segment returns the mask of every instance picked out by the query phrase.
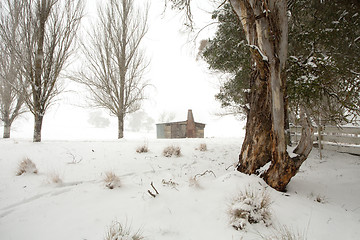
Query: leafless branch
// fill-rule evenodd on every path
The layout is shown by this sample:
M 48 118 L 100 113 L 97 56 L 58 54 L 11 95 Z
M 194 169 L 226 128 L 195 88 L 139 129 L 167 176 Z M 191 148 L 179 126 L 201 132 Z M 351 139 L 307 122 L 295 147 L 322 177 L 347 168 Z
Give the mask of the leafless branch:
M 204 172 L 200 174 L 196 174 L 194 177 L 195 181 L 197 177 L 201 177 L 207 174 L 212 174 L 216 179 L 216 177 L 215 173 L 211 170 L 208 170 L 204 171 Z
M 98 7 L 98 12 L 99 18 L 92 29 L 87 33 L 86 40 L 82 41 L 81 47 L 84 58 L 84 64 L 82 68 L 72 79 L 85 85 L 89 90 L 91 95 L 90 99 L 93 106 L 108 109 L 113 115 L 117 116 L 119 125 L 118 134 L 119 139 L 123 137 L 123 133 L 124 119 L 127 114 L 137 111 L 140 107 L 141 102 L 145 99 L 145 88 L 149 86 L 148 82 L 144 81 L 143 77 L 150 63 L 141 47 L 142 41 L 148 30 L 148 17 L 149 5 L 146 5 L 144 10 L 137 9 L 132 0 L 125 0 L 117 1 L 111 0 L 107 4 Z
M 159 193 L 155 187 L 154 186 L 152 181 L 150 185 L 151 185 L 151 186 L 154 190 L 156 194 L 152 193 L 149 189 L 148 192 L 151 196 L 155 198 L 157 194 L 158 196 L 159 194 Z
M 71 152 L 69 151 L 66 153 L 72 157 L 72 161 L 68 163 L 71 164 L 76 164 L 80 163 L 83 159 L 80 155 L 80 158 L 76 158 L 78 157 Z
M 184 14 L 185 19 L 184 20 L 184 25 L 190 29 L 191 30 L 193 30 L 194 27 L 193 16 L 191 9 L 191 0 L 165 0 L 165 6 L 164 13 L 168 5 L 168 2 L 170 2 L 171 9 L 178 11 L 180 13 Z
M 151 184 L 151 185 L 154 190 L 155 190 L 156 194 L 160 194 L 159 193 L 155 187 L 154 186 L 152 181 Z
M 219 9 L 229 0 L 225 0 L 217 7 Z
M 14 44 L 20 40 L 19 29 L 19 22 L 21 21 L 22 15 L 21 11 L 22 5 L 22 1 L 17 1 L 5 0 L 3 7 L 4 7 L 0 13 L 0 120 L 4 122 L 4 131 L 3 138 L 10 138 L 10 129 L 13 122 L 16 118 L 26 111 L 24 101 L 24 93 L 17 90 L 20 88 L 22 79 L 21 70 L 19 62 L 12 47 Z
M 234 164 L 233 164 L 229 165 L 229 166 L 225 168 L 226 171 L 232 167 L 234 167 Z
M 12 7 L 17 3 L 21 2 L 19 9 L 20 18 L 16 32 L 18 41 L 14 41 L 10 38 L 5 38 L 5 45 L 10 49 L 20 68 L 21 80 L 19 85 L 16 89 L 17 92 L 21 93 L 27 106 L 33 114 L 35 118 L 34 141 L 41 141 L 41 129 L 43 116 L 48 108 L 52 105 L 62 89 L 60 82 L 60 73 L 65 68 L 69 58 L 73 51 L 73 42 L 84 10 L 83 0 L 70 0 L 66 1 L 52 0 L 32 0 L 16 1 L 6 0 Z M 9 29 L 0 27 L 0 32 L 2 36 L 8 33 Z M 12 11 L 12 15 L 18 12 Z
M 149 190 L 147 191 L 152 197 L 156 198 L 156 195 L 154 194 Z

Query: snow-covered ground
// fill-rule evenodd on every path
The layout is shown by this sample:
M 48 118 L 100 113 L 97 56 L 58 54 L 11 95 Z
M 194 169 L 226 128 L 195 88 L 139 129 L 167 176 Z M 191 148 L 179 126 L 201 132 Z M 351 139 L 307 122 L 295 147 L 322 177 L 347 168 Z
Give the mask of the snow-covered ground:
M 301 232 L 309 239 L 360 239 L 360 157 L 328 151 L 323 151 L 324 158 L 320 161 L 316 148 L 287 187 L 289 192 L 283 193 L 272 190 L 258 177 L 245 175 L 234 170 L 233 164 L 237 161 L 242 139 L 210 139 L 155 140 L 83 141 L 45 141 L 41 143 L 33 143 L 28 140 L 0 140 L 0 240 L 30 239 L 39 240 L 104 239 L 107 231 L 112 222 L 116 221 L 141 232 L 146 239 L 166 240 L 173 239 L 261 239 L 261 235 L 268 236 L 275 232 L 274 227 L 285 225 L 294 232 Z M 271 226 L 267 227 L 261 223 L 246 226 L 245 230 L 237 231 L 230 225 L 228 211 L 231 201 L 238 193 L 246 188 L 266 190 L 271 196 Z M 18 164 L 26 156 L 37 165 L 38 174 L 28 174 L 16 176 Z M 120 177 L 122 187 L 111 189 L 106 188 L 103 179 L 107 171 L 111 171 Z M 163 148 L 171 145 L 180 146 L 183 156 L 167 158 L 162 155 Z M 146 143 L 151 150 L 147 153 L 137 153 L 136 148 Z M 204 152 L 195 149 L 202 143 L 206 143 L 208 150 Z M 147 191 L 155 193 L 151 181 L 159 193 L 154 199 Z M 63 182 L 56 184 L 50 180 L 58 175 Z M 198 186 L 194 186 L 191 180 L 197 174 Z M 207 170 L 214 172 L 199 176 Z

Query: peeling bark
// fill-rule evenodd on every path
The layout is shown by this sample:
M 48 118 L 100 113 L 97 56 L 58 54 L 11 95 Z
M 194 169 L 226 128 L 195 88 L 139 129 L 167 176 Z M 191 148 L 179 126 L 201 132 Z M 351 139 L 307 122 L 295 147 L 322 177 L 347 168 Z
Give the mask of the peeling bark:
M 301 107 L 300 112 L 300 118 L 302 129 L 301 138 L 299 142 L 297 147 L 292 151 L 300 156 L 304 156 L 307 157 L 310 153 L 312 149 L 313 145 L 313 128 L 311 123 L 303 107 Z
M 301 138 L 298 145 L 293 152 L 297 154 L 297 156 L 292 158 L 291 159 L 287 153 L 282 159 L 273 158 L 271 165 L 268 170 L 264 173 L 263 178 L 270 186 L 279 191 L 285 191 L 287 185 L 290 181 L 293 176 L 295 176 L 304 161 L 306 160 L 312 149 L 313 143 L 312 141 L 313 137 L 313 132 L 312 125 L 303 111 L 301 114 L 301 119 L 302 131 Z
M 274 0 L 231 0 L 232 7 L 238 16 L 241 22 L 250 47 L 254 70 L 257 76 L 254 81 L 255 84 L 251 87 L 251 93 L 250 110 L 247 121 L 245 138 L 239 158 L 238 170 L 244 173 L 250 174 L 255 173 L 257 169 L 271 161 L 270 167 L 262 176 L 267 183 L 272 187 L 280 191 L 284 191 L 291 178 L 296 174 L 303 161 L 306 159 L 312 148 L 312 142 L 309 144 L 309 135 L 311 140 L 311 131 L 309 127 L 308 122 L 304 120 L 302 139 L 296 152 L 298 156 L 294 158 L 290 158 L 286 150 L 285 126 L 286 110 L 287 105 L 285 96 L 286 94 L 285 66 L 287 55 L 288 30 L 287 1 L 283 0 L 278 1 Z
M 260 74 L 252 73 L 253 86 L 251 86 L 250 105 L 250 110 L 247 118 L 246 129 L 246 134 L 239 157 L 239 161 L 237 169 L 239 171 L 248 174 L 252 174 L 256 172 L 256 170 L 263 166 L 268 162 L 271 161 L 271 140 L 269 132 L 271 132 L 271 118 L 269 101 L 268 86 L 266 81 L 261 80 Z

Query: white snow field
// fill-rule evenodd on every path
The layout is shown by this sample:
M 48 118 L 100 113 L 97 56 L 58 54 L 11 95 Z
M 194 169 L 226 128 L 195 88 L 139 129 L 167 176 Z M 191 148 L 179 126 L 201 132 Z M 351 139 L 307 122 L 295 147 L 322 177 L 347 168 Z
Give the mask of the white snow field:
M 324 158 L 320 161 L 316 148 L 288 186 L 288 190 L 285 194 L 269 188 L 258 176 L 250 176 L 234 171 L 241 145 L 243 139 L 211 139 L 154 140 L 84 141 L 45 141 L 41 143 L 33 143 L 29 140 L 0 140 L 0 240 L 31 240 L 87 240 L 104 239 L 110 225 L 116 221 L 140 233 L 146 239 L 220 240 L 261 239 L 277 233 L 274 229 L 284 225 L 293 232 L 302 234 L 306 239 L 347 240 L 360 239 L 360 157 L 331 151 L 323 151 Z M 271 225 L 267 227 L 262 223 L 247 225 L 244 230 L 237 231 L 231 226 L 228 211 L 231 201 L 238 193 L 247 188 L 258 190 L 266 189 L 271 198 Z M 37 165 L 38 174 L 24 174 L 16 177 L 18 165 L 26 156 Z M 121 186 L 113 189 L 108 189 L 103 181 L 106 171 L 111 171 L 120 178 Z M 163 149 L 171 145 L 181 147 L 182 156 L 166 158 L 162 154 Z M 137 153 L 136 148 L 146 143 L 150 151 L 146 153 Z M 203 152 L 195 149 L 202 143 L 206 143 L 208 150 Z M 208 169 L 208 173 L 196 176 L 198 186 L 190 179 Z M 51 183 L 56 176 L 61 177 L 59 183 Z M 159 195 L 151 186 L 152 181 Z M 148 190 L 155 194 L 155 198 L 149 194 Z

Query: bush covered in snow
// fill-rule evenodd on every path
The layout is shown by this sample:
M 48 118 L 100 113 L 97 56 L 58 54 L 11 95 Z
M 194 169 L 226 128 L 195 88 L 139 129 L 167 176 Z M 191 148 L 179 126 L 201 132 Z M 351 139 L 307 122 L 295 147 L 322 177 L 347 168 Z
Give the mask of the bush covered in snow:
M 270 215 L 271 216 L 269 208 L 271 204 L 271 200 L 267 192 L 263 190 L 259 191 L 261 190 L 247 188 L 236 197 L 232 201 L 229 208 L 230 222 L 233 227 L 237 230 L 241 230 L 245 228 L 246 224 L 248 223 L 252 224 L 262 222 L 269 226 Z
M 19 164 L 18 167 L 18 171 L 17 169 L 16 175 L 19 176 L 25 173 L 32 173 L 37 174 L 38 172 L 38 170 L 35 164 L 28 158 L 24 158 Z
M 110 171 L 109 171 L 105 173 L 104 182 L 105 182 L 105 186 L 110 189 L 117 188 L 115 187 L 120 187 L 121 185 L 120 179 L 117 175 Z
M 139 230 L 137 232 L 133 233 L 132 232 L 130 228 L 131 227 L 123 226 L 121 223 L 117 222 L 113 222 L 111 226 L 109 228 L 106 234 L 106 236 L 104 240 L 139 240 L 144 239 Z
M 166 147 L 163 151 L 163 155 L 166 157 L 172 157 L 173 155 L 177 157 L 180 157 L 181 155 L 181 151 L 180 147 L 174 146 L 170 146 Z

